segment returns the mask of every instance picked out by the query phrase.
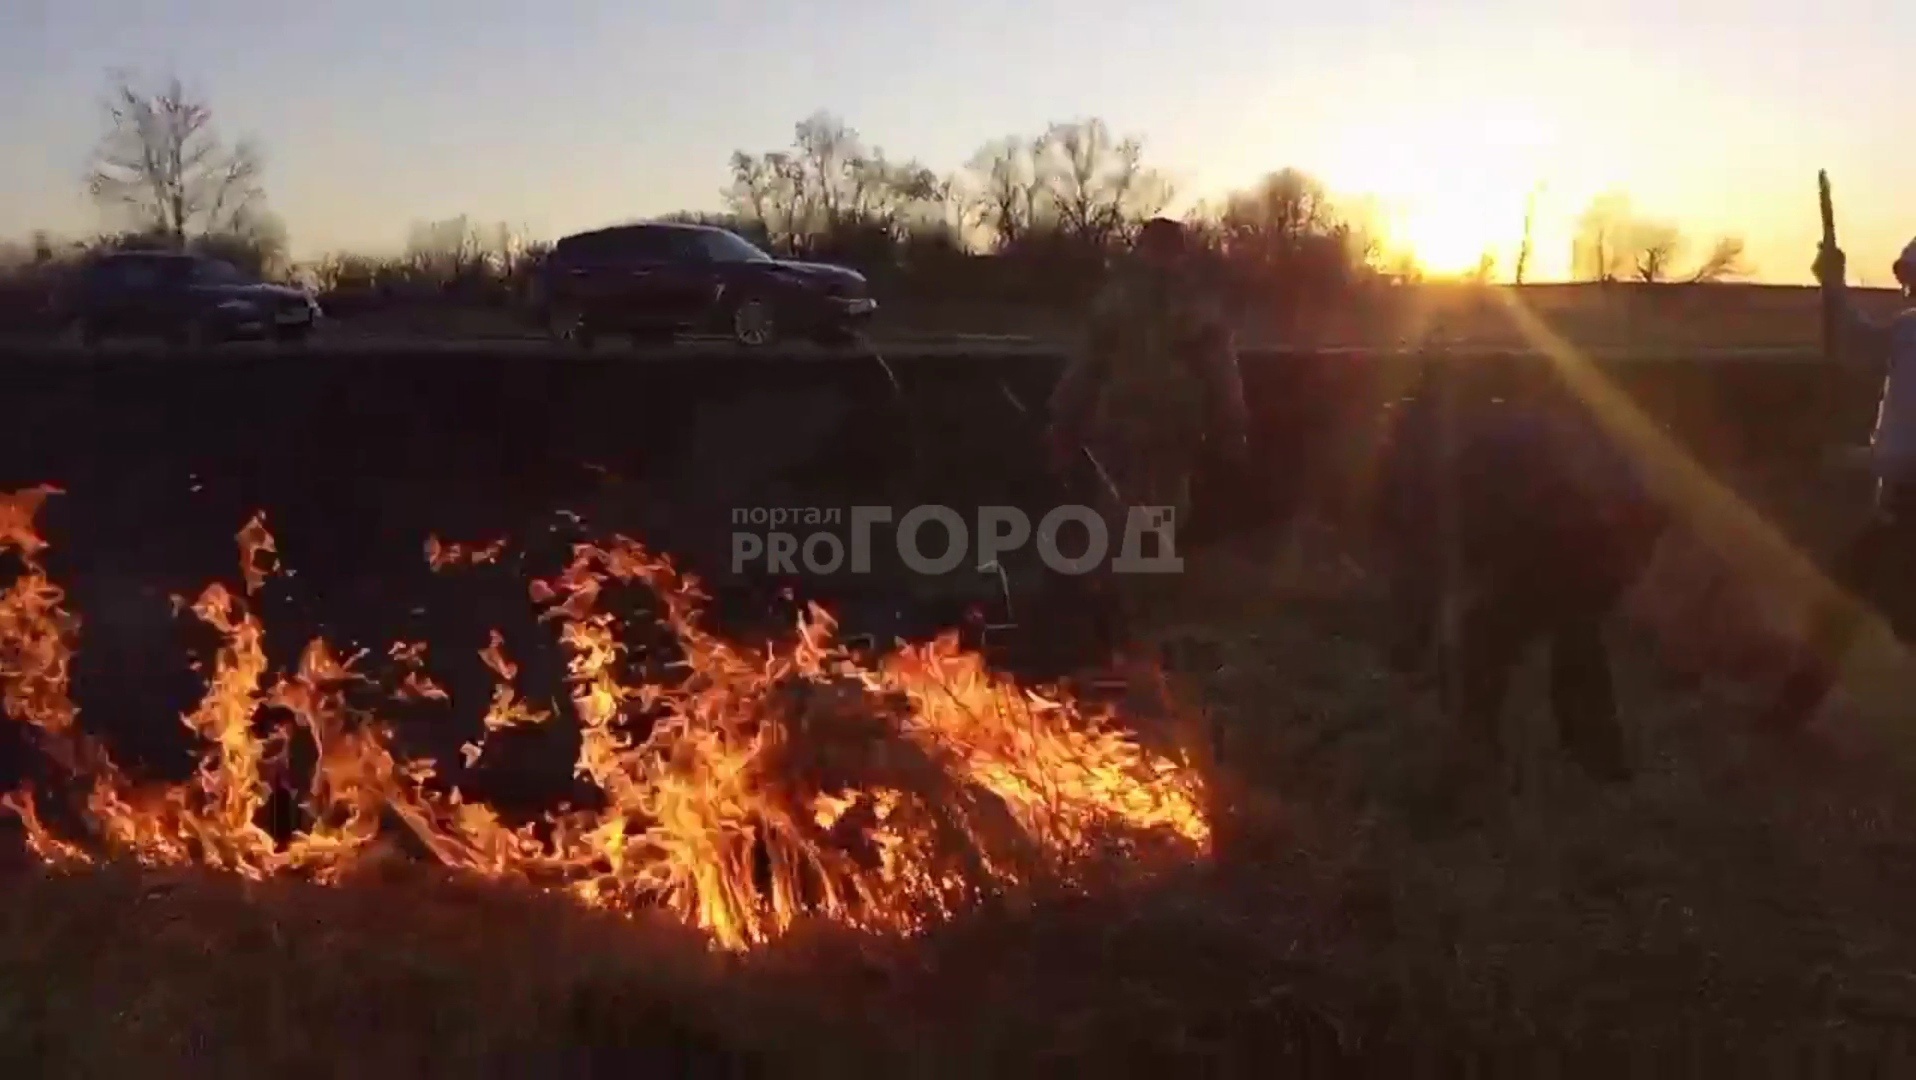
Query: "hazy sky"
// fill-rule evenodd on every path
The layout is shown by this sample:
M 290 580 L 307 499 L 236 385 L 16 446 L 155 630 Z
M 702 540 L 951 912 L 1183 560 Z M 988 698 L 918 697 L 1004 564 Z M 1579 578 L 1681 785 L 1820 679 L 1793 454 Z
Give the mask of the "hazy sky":
M 1644 214 L 1673 219 L 1697 237 L 1740 232 L 1764 280 L 1805 281 L 1817 230 L 1814 171 L 1829 168 L 1850 265 L 1875 284 L 1916 223 L 1916 149 L 1905 129 L 1916 6 L 1901 0 L 1827 0 L 1818 6 L 1772 0 L 1508 4 L 1482 0 L 1360 0 L 1303 6 L 1264 0 L 976 0 L 967 4 L 858 0 L 776 5 L 738 0 L 504 3 L 499 0 L 0 0 L 0 238 L 44 227 L 75 234 L 99 225 L 79 186 L 109 67 L 178 73 L 211 101 L 224 134 L 255 134 L 267 150 L 269 202 L 289 225 L 296 254 L 399 247 L 410 222 L 456 215 L 521 223 L 542 236 L 678 208 L 717 208 L 730 151 L 781 146 L 804 114 L 829 108 L 886 153 L 950 170 L 988 139 L 1090 114 L 1145 139 L 1148 159 L 1175 178 L 1184 201 L 1218 194 L 1286 164 L 1317 173 L 1339 191 L 1373 193 L 1396 229 L 1441 264 L 1517 239 L 1526 191 L 1541 181 L 1537 267 L 1546 277 L 1564 272 L 1570 220 L 1595 192 L 1621 186 Z

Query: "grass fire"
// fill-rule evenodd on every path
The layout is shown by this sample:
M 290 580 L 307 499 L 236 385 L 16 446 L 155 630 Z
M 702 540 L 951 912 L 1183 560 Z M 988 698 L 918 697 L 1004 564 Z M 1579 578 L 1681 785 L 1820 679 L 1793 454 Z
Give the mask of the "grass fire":
M 1140 700 L 1117 709 L 1015 684 L 947 638 L 875 656 L 840 644 L 822 611 L 755 632 L 719 582 L 700 588 L 593 504 L 547 534 L 444 514 L 437 540 L 399 531 L 370 600 L 325 563 L 324 518 L 283 511 L 249 523 L 241 499 L 155 559 L 119 543 L 88 556 L 87 498 L 77 484 L 0 499 L 0 738 L 11 810 L 0 821 L 0 1059 L 22 1076 L 1055 1075 L 1061 1072 L 1345 1075 L 1407 1072 L 1628 1075 L 1644 1064 L 1825 1063 L 1827 1073 L 1906 1059 L 1916 1025 L 1916 846 L 1904 741 L 1842 703 L 1812 740 L 1775 742 L 1742 721 L 1780 652 L 1768 595 L 1692 536 L 1670 535 L 1611 627 L 1636 779 L 1598 786 L 1550 738 L 1542 664 L 1514 681 L 1509 773 L 1460 783 L 1451 728 L 1431 687 L 1382 673 L 1390 604 L 1365 552 L 1334 520 L 1310 518 L 1283 539 L 1194 557 L 1182 600 L 1217 642 L 1203 669 L 1168 671 L 1174 699 L 1206 720 L 1201 746 L 1180 730 L 1191 715 Z M 1782 520 L 1809 520 L 1842 506 L 1809 469 L 1747 481 Z
M 254 881 L 283 876 L 347 886 L 362 868 L 408 849 L 462 874 L 561 894 L 587 907 L 629 912 L 661 908 L 729 951 L 773 941 L 806 917 L 885 934 L 911 934 L 969 908 L 1205 857 L 1211 841 L 1202 782 L 1173 739 L 1128 731 L 1114 711 L 1006 682 L 949 636 L 865 662 L 834 641 L 831 616 L 811 607 L 782 644 L 745 647 L 702 628 L 700 585 L 630 538 L 577 546 L 559 574 L 528 582 L 528 600 L 564 648 L 570 712 L 580 731 L 575 771 L 596 797 L 517 822 L 442 779 L 435 761 L 403 757 L 378 709 L 384 701 L 443 701 L 447 695 L 422 668 L 428 643 L 395 642 L 386 654 L 405 674 L 389 687 L 362 670 L 365 652 L 347 654 L 318 638 L 306 644 L 292 671 L 270 669 L 262 620 L 249 601 L 279 569 L 273 537 L 258 517 L 239 532 L 238 584 L 213 583 L 175 608 L 218 634 L 199 705 L 181 719 L 199 748 L 193 776 L 177 784 L 144 778 L 89 731 L 69 692 L 69 666 L 85 629 L 46 570 L 35 518 L 52 490 L 40 487 L 0 500 L 0 546 L 21 568 L 0 598 L 0 684 L 8 717 L 27 726 L 52 768 L 50 781 L 5 796 L 35 856 L 52 867 L 80 873 L 115 860 L 156 868 L 205 867 Z M 535 707 L 514 690 L 515 667 L 496 631 L 481 656 L 498 681 L 479 737 L 462 748 L 465 766 L 498 752 L 487 736 L 514 726 L 561 723 L 560 710 Z M 497 558 L 498 545 L 465 549 L 430 540 L 426 558 L 444 574 Z M 652 599 L 648 632 L 635 635 L 612 598 L 634 587 Z

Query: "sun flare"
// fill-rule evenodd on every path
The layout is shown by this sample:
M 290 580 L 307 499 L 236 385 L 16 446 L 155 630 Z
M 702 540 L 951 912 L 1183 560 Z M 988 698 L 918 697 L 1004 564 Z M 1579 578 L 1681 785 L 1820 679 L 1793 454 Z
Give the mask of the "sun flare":
M 1429 102 L 1413 108 L 1400 108 L 1353 125 L 1324 177 L 1334 190 L 1361 194 L 1371 202 L 1371 224 L 1388 254 L 1409 256 L 1426 272 L 1441 276 L 1471 271 L 1488 252 L 1503 274 L 1521 241 L 1527 200 L 1546 176 L 1553 156 L 1557 125 L 1517 103 Z

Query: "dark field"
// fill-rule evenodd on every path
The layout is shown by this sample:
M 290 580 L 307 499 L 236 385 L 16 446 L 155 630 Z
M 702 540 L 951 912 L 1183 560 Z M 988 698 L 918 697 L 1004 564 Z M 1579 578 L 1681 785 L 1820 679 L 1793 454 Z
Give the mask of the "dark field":
M 1182 603 L 1217 645 L 1210 663 L 1172 674 L 1178 698 L 1203 707 L 1216 852 L 1141 886 L 985 908 L 902 943 L 814 924 L 742 957 L 717 954 L 666 918 L 619 919 L 392 860 L 337 888 L 181 871 L 11 875 L 0 911 L 0 1057 L 19 1075 L 703 1075 L 1151 1073 L 1352 1075 L 1899 1074 L 1916 1032 L 1916 842 L 1908 830 L 1908 671 L 1859 670 L 1852 695 L 1810 737 L 1787 745 L 1755 737 L 1742 722 L 1772 674 L 1781 636 L 1764 582 L 1739 578 L 1684 530 L 1668 539 L 1615 629 L 1636 780 L 1599 789 L 1558 758 L 1531 685 L 1510 711 L 1517 760 L 1508 775 L 1460 786 L 1444 772 L 1446 738 L 1427 690 L 1380 673 L 1383 612 L 1362 532 L 1375 430 L 1405 376 L 1401 363 L 1263 353 L 1245 358 L 1260 468 L 1207 510 L 1223 541 L 1194 553 Z M 469 655 L 500 625 L 534 688 L 557 677 L 524 613 L 523 577 L 570 536 L 553 511 L 576 510 L 584 534 L 628 529 L 715 576 L 727 625 L 750 634 L 780 583 L 724 579 L 722 535 L 730 506 L 1049 503 L 1062 493 L 1031 474 L 1034 428 L 1007 400 L 1042 401 L 1054 360 L 893 355 L 791 364 L 691 356 L 641 365 L 514 355 L 255 355 L 243 351 L 181 369 L 129 358 L 4 358 L 11 404 L 0 490 L 57 483 L 45 516 L 49 569 L 85 620 L 74 679 L 83 718 L 155 771 L 180 771 L 178 716 L 193 700 L 183 641 L 169 640 L 164 596 L 235 576 L 233 532 L 262 509 L 292 576 L 260 601 L 276 665 L 312 632 L 377 648 L 398 637 Z M 1608 373 L 1713 474 L 1808 551 L 1821 552 L 1861 513 L 1866 485 L 1825 465 L 1826 451 L 1866 432 L 1871 387 L 1809 363 L 1623 364 Z M 918 589 L 901 618 L 892 579 L 827 597 L 874 628 L 917 635 L 950 623 L 973 582 Z M 1029 626 L 1002 662 L 1038 674 L 1066 665 L 1066 582 L 1020 578 Z M 506 536 L 522 561 L 436 578 L 420 556 L 426 534 L 465 542 Z M 525 776 L 477 775 L 500 798 L 549 796 Z M 444 671 L 455 701 L 484 700 L 484 672 Z M 8 745 L 9 781 L 37 768 L 23 742 Z M 442 749 L 456 732 L 402 731 L 421 749 Z
M 1493 287 L 1439 282 L 1360 290 L 1340 302 L 1290 313 L 1253 305 L 1233 314 L 1241 343 L 1250 348 L 1398 347 L 1435 337 L 1479 347 L 1520 347 L 1526 344 L 1500 300 L 1514 298 L 1578 347 L 1610 353 L 1658 353 L 1764 349 L 1816 349 L 1819 345 L 1819 307 L 1816 289 L 1800 286 L 1743 284 L 1557 283 Z M 870 335 L 885 346 L 905 347 L 915 343 L 967 341 L 977 346 L 1004 339 L 1057 343 L 1075 341 L 1082 330 L 1080 306 L 919 295 L 882 296 Z M 544 336 L 529 314 L 508 305 L 413 299 L 370 304 L 341 301 L 330 305 L 322 335 L 337 342 L 536 340 Z M 38 293 L 0 288 L 0 339 L 56 335 L 49 306 Z M 1853 292 L 1865 309 L 1881 317 L 1899 309 L 1903 301 L 1894 290 L 1857 288 Z
M 1250 347 L 1402 346 L 1431 336 L 1479 346 L 1518 347 L 1525 344 L 1497 298 L 1515 297 L 1569 340 L 1587 349 L 1615 352 L 1789 348 L 1816 349 L 1819 343 L 1819 294 L 1811 287 L 1750 284 L 1621 284 L 1568 283 L 1491 288 L 1449 282 L 1372 289 L 1333 305 L 1289 315 L 1253 308 L 1236 313 L 1240 341 Z M 1072 307 L 928 297 L 882 298 L 872 335 L 887 343 L 1008 337 L 1050 342 L 1076 341 L 1082 312 Z M 336 326 L 343 335 L 466 339 L 526 336 L 535 332 L 523 318 L 502 310 L 418 306 L 343 313 Z M 1885 316 L 1902 306 L 1895 290 L 1857 288 L 1854 293 L 1868 311 Z

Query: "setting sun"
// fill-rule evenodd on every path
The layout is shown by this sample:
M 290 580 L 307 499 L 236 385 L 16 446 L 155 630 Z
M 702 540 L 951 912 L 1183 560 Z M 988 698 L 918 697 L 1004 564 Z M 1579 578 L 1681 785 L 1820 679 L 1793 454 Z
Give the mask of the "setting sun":
M 1503 265 L 1521 241 L 1526 202 L 1550 169 L 1556 125 L 1516 104 L 1432 103 L 1409 109 L 1400 108 L 1355 124 L 1324 176 L 1333 189 L 1368 197 L 1374 203 L 1374 224 L 1388 254 L 1409 255 L 1424 271 L 1441 276 L 1468 272 L 1489 252 Z

